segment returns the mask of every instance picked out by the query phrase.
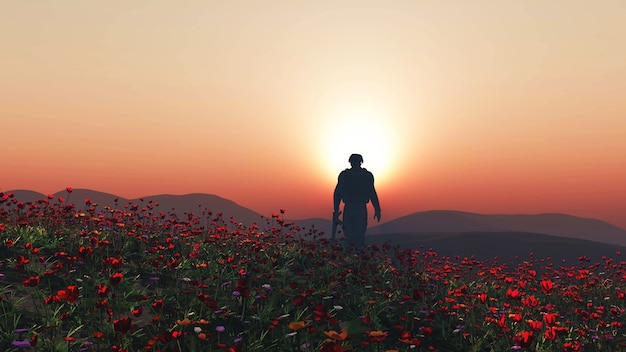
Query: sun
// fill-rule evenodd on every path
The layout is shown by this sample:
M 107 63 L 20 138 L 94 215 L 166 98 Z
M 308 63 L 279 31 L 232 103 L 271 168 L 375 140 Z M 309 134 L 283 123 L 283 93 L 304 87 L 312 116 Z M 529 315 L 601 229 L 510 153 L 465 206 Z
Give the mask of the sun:
M 394 153 L 392 128 L 389 117 L 383 114 L 379 109 L 375 109 L 371 106 L 353 106 L 345 109 L 339 109 L 328 119 L 324 129 L 322 154 L 323 162 L 326 166 L 327 176 L 335 182 L 340 171 L 350 167 L 348 160 L 350 155 L 354 153 L 362 155 L 364 160 L 362 166 L 373 173 L 377 185 L 386 180 L 391 172 L 395 157 Z

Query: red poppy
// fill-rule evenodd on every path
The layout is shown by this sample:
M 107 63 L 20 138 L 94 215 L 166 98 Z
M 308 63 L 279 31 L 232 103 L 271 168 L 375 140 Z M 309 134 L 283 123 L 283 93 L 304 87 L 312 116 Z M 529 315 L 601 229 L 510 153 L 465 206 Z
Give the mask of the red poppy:
M 124 276 L 122 273 L 118 272 L 116 272 L 110 276 L 109 280 L 111 284 L 111 285 L 116 286 L 121 282 Z
M 163 307 L 163 301 L 162 299 L 158 299 L 154 301 L 156 302 L 151 303 L 151 306 L 155 309 L 162 309 Z
M 40 281 L 40 277 L 38 275 L 36 276 L 32 276 L 22 281 L 24 287 L 35 287 L 39 285 Z
M 131 320 L 129 317 L 123 317 L 119 319 L 115 319 L 113 322 L 115 332 L 116 331 L 121 333 L 125 333 L 129 331 L 132 327 Z
M 524 348 L 528 347 L 531 345 L 533 336 L 533 332 L 531 331 L 522 331 L 516 335 L 514 339 L 518 345 L 519 345 Z
M 530 326 L 533 331 L 537 331 L 541 329 L 543 324 L 542 323 L 541 321 L 533 320 L 529 320 L 526 322 L 528 322 Z
M 298 296 L 297 295 L 294 299 L 293 304 L 296 306 L 300 306 L 304 303 L 304 299 L 302 297 Z
M 556 314 L 552 313 L 548 313 L 543 316 L 543 321 L 546 325 L 547 326 L 551 327 L 555 325 L 556 324 L 557 316 Z
M 135 317 L 140 317 L 142 315 L 143 309 L 141 305 L 136 307 L 131 311 L 131 314 Z
M 90 254 L 93 253 L 93 250 L 91 246 L 80 246 L 79 250 L 78 251 L 78 255 L 79 257 L 84 259 L 86 257 Z
M 113 268 L 117 269 L 120 267 L 122 260 L 122 258 L 119 258 L 109 257 L 102 260 L 102 263 Z
M 323 352 L 343 352 L 345 351 L 341 345 L 341 344 L 333 342 L 327 342 L 321 347 L 320 351 Z
M 106 297 L 108 294 L 110 290 L 110 288 L 106 285 L 101 284 L 97 284 L 96 287 L 96 289 L 98 296 L 102 297 Z
M 535 307 L 539 305 L 540 303 L 540 301 L 535 298 L 535 297 L 531 295 L 521 301 L 523 306 L 528 307 Z
M 547 279 L 540 281 L 540 285 L 542 290 L 546 295 L 550 295 L 552 292 L 553 288 L 553 284 L 551 280 Z
M 508 288 L 506 292 L 506 297 L 515 300 L 519 300 L 524 294 L 524 292 L 522 292 L 517 289 L 512 289 Z
M 30 263 L 30 260 L 26 258 L 22 255 L 19 255 L 16 260 L 15 266 L 16 270 L 22 271 L 24 268 L 26 264 Z M 13 241 L 11 240 L 7 240 L 7 247 L 11 247 L 13 245 Z M 9 246 L 8 241 L 11 241 L 11 243 Z
M 72 303 L 77 302 L 80 294 L 79 292 L 79 288 L 78 286 L 70 285 L 71 286 L 67 286 L 67 288 L 65 291 L 65 296 L 64 298 L 67 302 Z

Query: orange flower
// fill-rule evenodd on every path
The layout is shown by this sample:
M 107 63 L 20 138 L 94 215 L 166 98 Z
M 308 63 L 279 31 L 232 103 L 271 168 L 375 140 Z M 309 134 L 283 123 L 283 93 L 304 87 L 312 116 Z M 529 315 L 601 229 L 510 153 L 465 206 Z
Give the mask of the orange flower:
M 176 320 L 177 324 L 182 326 L 187 325 L 193 324 L 192 323 L 192 322 L 189 318 L 185 318 L 182 320 L 178 320 L 178 319 Z
M 385 340 L 388 335 L 388 332 L 378 331 L 366 331 L 366 333 L 368 336 L 371 342 L 377 342 L 379 343 Z
M 387 332 L 379 331 L 369 331 L 367 332 L 366 332 L 368 336 L 373 337 L 387 336 Z
M 346 331 L 342 330 L 341 329 L 339 333 L 333 330 L 329 331 L 324 331 L 324 334 L 330 339 L 336 341 L 341 341 L 346 339 L 348 335 Z
M 288 328 L 292 330 L 297 331 L 307 326 L 307 323 L 303 321 L 296 321 L 288 324 Z

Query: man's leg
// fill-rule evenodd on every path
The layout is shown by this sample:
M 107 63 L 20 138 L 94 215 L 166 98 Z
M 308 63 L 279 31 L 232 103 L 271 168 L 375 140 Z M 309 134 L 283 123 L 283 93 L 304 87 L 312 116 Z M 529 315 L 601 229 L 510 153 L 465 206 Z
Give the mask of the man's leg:
M 367 211 L 366 204 L 345 204 L 343 216 L 344 230 L 345 237 L 348 244 L 353 243 L 356 245 L 360 245 L 365 244 L 365 233 L 367 226 Z

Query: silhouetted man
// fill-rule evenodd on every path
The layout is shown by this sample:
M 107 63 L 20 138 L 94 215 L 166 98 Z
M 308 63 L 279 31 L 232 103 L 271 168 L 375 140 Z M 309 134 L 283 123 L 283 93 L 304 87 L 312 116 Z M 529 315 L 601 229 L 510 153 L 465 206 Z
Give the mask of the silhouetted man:
M 372 173 L 361 167 L 364 158 L 359 154 L 353 154 L 348 158 L 352 167 L 341 172 L 338 178 L 338 182 L 334 192 L 334 212 L 333 221 L 338 221 L 340 201 L 344 201 L 343 218 L 343 228 L 347 243 L 361 244 L 365 244 L 365 234 L 367 226 L 367 204 L 371 199 L 375 212 L 374 217 L 380 222 L 381 212 L 378 197 L 374 187 L 374 178 Z

